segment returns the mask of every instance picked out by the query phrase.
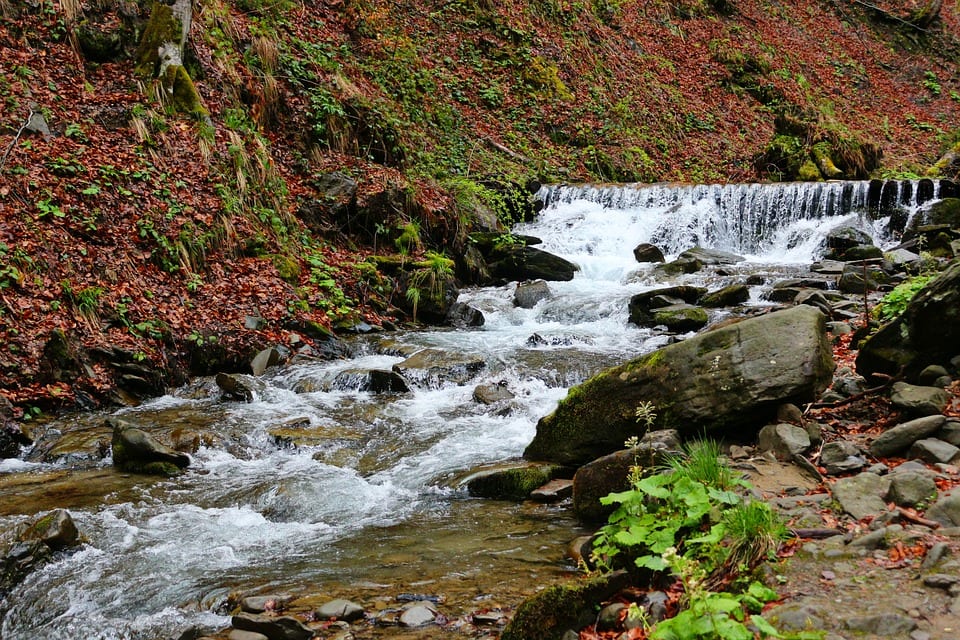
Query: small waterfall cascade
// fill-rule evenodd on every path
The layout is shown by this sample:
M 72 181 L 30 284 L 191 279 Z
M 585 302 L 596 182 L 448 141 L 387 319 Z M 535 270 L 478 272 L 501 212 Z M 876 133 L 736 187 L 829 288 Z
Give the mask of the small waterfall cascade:
M 630 211 L 659 220 L 646 239 L 671 255 L 697 244 L 749 255 L 761 255 L 793 248 L 810 240 L 813 227 L 835 226 L 854 219 L 874 236 L 876 243 L 888 243 L 901 233 L 912 216 L 926 204 L 944 197 L 957 195 L 958 186 L 948 181 L 922 179 L 918 180 L 854 181 L 803 183 L 678 185 L 666 184 L 640 185 L 556 185 L 543 187 L 537 195 L 547 209 L 580 201 L 602 206 L 606 210 Z

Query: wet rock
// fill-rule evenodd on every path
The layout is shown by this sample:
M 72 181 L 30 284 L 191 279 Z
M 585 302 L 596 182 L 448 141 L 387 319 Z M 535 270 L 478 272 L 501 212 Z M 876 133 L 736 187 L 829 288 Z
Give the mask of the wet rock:
M 843 510 L 858 520 L 870 516 L 874 516 L 887 510 L 885 499 L 889 491 L 892 480 L 888 477 L 882 477 L 872 473 L 865 472 L 852 477 L 839 479 L 831 488 L 832 494 Z
M 889 498 L 902 507 L 913 507 L 922 503 L 930 503 L 937 495 L 937 486 L 929 474 L 913 471 L 905 471 L 900 473 L 895 473 L 890 476 L 890 491 Z
M 579 468 L 573 478 L 573 510 L 578 519 L 585 522 L 603 522 L 616 507 L 612 505 L 603 506 L 599 500 L 608 494 L 629 489 L 629 476 L 631 467 L 639 466 L 652 472 L 665 463 L 669 457 L 680 453 L 680 436 L 676 430 L 661 430 L 646 433 L 635 448 L 620 450 L 592 461 Z
M 893 385 L 893 391 L 891 395 L 891 401 L 894 406 L 916 416 L 928 416 L 941 414 L 946 407 L 950 396 L 943 388 L 913 385 L 903 382 L 898 382 Z
M 869 291 L 876 291 L 879 287 L 882 278 L 880 269 L 865 269 L 861 266 L 852 264 L 845 268 L 838 281 L 837 287 L 841 292 L 849 294 L 862 294 Z
M 635 410 L 642 403 L 650 403 L 655 413 L 652 429 L 678 428 L 682 434 L 701 435 L 716 432 L 734 432 L 743 437 L 772 418 L 777 406 L 785 402 L 800 404 L 816 399 L 833 376 L 832 352 L 824 330 L 824 315 L 811 307 L 799 306 L 726 325 L 664 348 L 605 371 L 572 388 L 553 413 L 538 422 L 536 435 L 523 455 L 528 458 L 578 465 L 621 448 L 625 440 L 643 430 L 637 423 Z
M 838 249 L 842 251 L 848 249 L 861 245 L 867 244 L 868 245 L 873 244 L 873 238 L 867 233 L 861 229 L 850 225 L 841 225 L 834 228 L 827 233 L 825 240 L 826 246 L 831 249 Z
M 215 382 L 223 393 L 225 399 L 252 402 L 255 396 L 264 389 L 263 383 L 250 376 L 239 374 L 230 374 L 221 372 L 216 375 Z
M 569 479 L 554 479 L 531 492 L 529 498 L 538 502 L 549 503 L 558 502 L 572 496 L 573 490 L 573 481 Z
M 315 612 L 317 618 L 325 620 L 340 620 L 348 622 L 352 622 L 363 618 L 365 614 L 363 607 L 350 601 L 343 599 L 335 599 L 320 606 Z
M 946 527 L 955 527 L 960 526 L 960 491 L 955 490 L 940 496 L 938 500 L 924 513 L 926 517 L 939 523 Z
M 664 254 L 659 248 L 652 244 L 648 243 L 641 243 L 634 248 L 633 253 L 635 260 L 639 263 L 663 263 L 665 260 Z
M 488 405 L 492 405 L 501 402 L 508 401 L 515 398 L 515 394 L 510 391 L 505 380 L 497 383 L 491 383 L 478 385 L 474 390 L 472 396 L 475 401 L 481 404 Z
M 745 260 L 744 256 L 718 250 L 699 247 L 695 247 L 682 252 L 677 259 L 696 260 L 705 265 L 726 265 L 739 263 Z
M 111 443 L 114 466 L 126 472 L 168 476 L 176 475 L 190 464 L 189 456 L 160 443 L 149 434 L 132 423 L 116 417 L 109 417 L 105 423 L 112 428 L 112 438 Z
M 68 511 L 61 509 L 56 509 L 29 522 L 24 532 L 18 536 L 18 540 L 25 541 L 38 540 L 53 550 L 58 550 L 78 545 L 81 541 L 80 535 L 75 523 Z
M 705 310 L 700 307 L 684 304 L 676 304 L 658 308 L 653 310 L 651 324 L 655 326 L 664 325 L 670 332 L 682 333 L 698 330 L 706 325 L 708 321 L 708 316 Z
M 406 379 L 395 371 L 379 369 L 348 369 L 337 374 L 331 384 L 332 389 L 339 390 L 366 391 L 372 393 L 406 393 L 411 390 Z
M 552 464 L 542 464 L 521 463 L 509 465 L 500 465 L 495 468 L 479 471 L 471 475 L 464 480 L 470 495 L 477 497 L 518 501 L 527 499 L 534 490 L 559 476 L 563 471 L 562 467 Z
M 702 262 L 693 258 L 679 258 L 670 262 L 657 265 L 655 272 L 667 276 L 672 276 L 682 274 L 688 274 L 695 273 L 701 270 L 704 266 Z
M 228 636 L 228 640 L 270 640 L 266 635 L 256 632 L 237 629 L 232 629 Z
M 785 423 L 773 425 L 765 425 L 758 434 L 758 446 L 760 450 L 772 452 L 779 460 L 792 460 L 794 456 L 804 453 L 811 445 L 809 435 L 803 427 Z
M 700 304 L 705 307 L 721 307 L 734 306 L 748 301 L 750 296 L 749 289 L 746 285 L 740 284 L 734 284 L 706 294 L 700 301 Z
M 81 537 L 69 513 L 61 508 L 33 518 L 17 527 L 12 537 L 6 540 L 0 539 L 0 600 L 29 575 L 40 568 L 54 558 L 54 553 L 79 545 L 81 541 Z
M 565 259 L 534 247 L 527 246 L 509 245 L 495 249 L 488 260 L 491 273 L 495 276 L 510 281 L 522 281 L 540 279 L 550 281 L 571 281 L 580 267 Z
M 287 616 L 276 617 L 247 613 L 241 613 L 231 617 L 231 623 L 234 629 L 262 634 L 270 640 L 309 640 L 314 636 L 313 631 L 295 618 Z
M 828 317 L 833 316 L 833 309 L 831 304 L 822 292 L 813 290 L 801 290 L 794 299 L 794 304 L 805 304 L 816 308 L 822 312 Z
M 280 353 L 274 346 L 261 351 L 255 356 L 251 362 L 251 368 L 253 376 L 261 376 L 269 368 L 278 364 L 281 358 Z
M 916 441 L 911 447 L 909 451 L 909 456 L 920 459 L 931 464 L 942 463 L 950 463 L 960 452 L 960 448 L 938 439 L 934 438 L 929 438 Z
M 513 301 L 514 306 L 526 309 L 532 309 L 538 302 L 551 298 L 551 292 L 546 280 L 535 280 L 526 282 L 518 283 L 515 290 Z
M 437 349 L 423 349 L 401 362 L 393 365 L 393 371 L 420 384 L 437 387 L 444 382 L 449 382 L 457 384 L 464 384 L 485 368 L 486 364 L 482 358 L 464 353 L 453 353 Z
M 949 377 L 949 373 L 945 367 L 938 365 L 929 365 L 920 372 L 917 377 L 917 384 L 924 386 L 941 386 L 935 383 L 941 378 L 945 376 Z
M 861 451 L 855 444 L 846 440 L 839 440 L 824 444 L 820 457 L 820 463 L 829 475 L 835 475 L 858 470 L 863 468 L 867 462 Z
M 835 260 L 825 259 L 812 264 L 810 268 L 811 272 L 827 275 L 839 276 L 843 271 L 846 265 L 843 262 Z
M 634 295 L 630 300 L 628 307 L 630 316 L 629 321 L 640 326 L 651 326 L 654 321 L 653 313 L 655 309 L 683 303 L 694 305 L 706 292 L 706 288 L 682 285 L 670 287 L 660 288 Z
M 283 609 L 293 598 L 288 595 L 264 595 L 262 596 L 250 596 L 242 598 L 240 602 L 240 607 L 243 612 L 258 614 L 268 611 L 278 611 Z
M 580 629 L 596 620 L 595 606 L 631 583 L 630 577 L 625 571 L 606 574 L 564 584 L 549 586 L 527 599 L 518 606 L 513 618 L 503 630 L 500 640 L 554 640 L 570 629 Z
M 602 608 L 598 614 L 596 626 L 598 631 L 609 631 L 621 629 L 620 618 L 621 614 L 628 606 L 621 602 L 614 602 Z
M 485 325 L 485 317 L 481 311 L 467 304 L 459 302 L 455 302 L 450 307 L 446 315 L 445 323 L 456 328 L 466 328 L 479 327 Z
M 870 445 L 870 453 L 876 457 L 888 457 L 906 450 L 916 441 L 937 432 L 946 422 L 946 418 L 940 414 L 916 419 L 896 426 L 886 431 L 876 438 Z

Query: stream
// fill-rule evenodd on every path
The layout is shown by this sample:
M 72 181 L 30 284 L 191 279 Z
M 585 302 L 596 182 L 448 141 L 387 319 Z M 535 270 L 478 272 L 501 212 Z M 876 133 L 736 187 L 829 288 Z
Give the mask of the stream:
M 471 330 L 436 329 L 373 334 L 348 339 L 354 358 L 329 361 L 304 360 L 266 372 L 262 389 L 251 403 L 225 402 L 212 379 L 202 379 L 117 415 L 146 426 L 164 442 L 191 432 L 203 442 L 183 476 L 168 480 L 119 474 L 96 453 L 98 441 L 110 438 L 101 413 L 70 415 L 43 425 L 41 442 L 18 459 L 0 461 L 0 532 L 55 506 L 68 509 L 88 542 L 34 573 L 1 603 L 0 639 L 104 639 L 167 640 L 192 627 L 213 631 L 230 624 L 225 605 L 231 594 L 292 594 L 321 602 L 342 596 L 373 610 L 387 606 L 402 592 L 443 597 L 441 612 L 451 620 L 479 609 L 511 608 L 541 585 L 578 571 L 563 555 L 567 541 L 583 533 L 562 504 L 511 503 L 470 498 L 460 481 L 480 465 L 518 458 L 534 435 L 537 419 L 551 412 L 568 388 L 602 369 L 665 345 L 675 336 L 627 324 L 627 301 L 636 293 L 681 281 L 715 289 L 759 274 L 767 284 L 752 286 L 749 306 L 767 306 L 760 296 L 775 279 L 803 274 L 822 251 L 825 232 L 845 222 L 867 230 L 881 246 L 894 245 L 876 184 L 825 183 L 799 185 L 731 185 L 627 187 L 549 187 L 539 193 L 546 206 L 536 220 L 513 231 L 542 238 L 540 248 L 575 262 L 582 269 L 571 282 L 550 282 L 551 297 L 528 310 L 513 306 L 513 286 L 464 290 L 460 300 L 482 311 L 486 324 Z M 431 378 L 412 380 L 410 393 L 376 394 L 356 389 L 356 370 L 388 369 L 423 347 L 481 357 L 486 367 L 466 381 Z M 631 252 L 641 241 L 657 244 L 670 259 L 694 244 L 743 254 L 746 261 L 666 280 L 649 264 L 637 264 Z M 938 192 L 915 182 L 882 188 L 899 215 L 909 215 Z M 503 383 L 515 398 L 489 407 L 473 400 L 475 386 Z M 375 637 L 402 637 L 404 629 L 382 627 Z M 437 628 L 412 637 L 439 637 L 450 632 Z M 711 310 L 711 322 L 731 314 L 731 310 Z

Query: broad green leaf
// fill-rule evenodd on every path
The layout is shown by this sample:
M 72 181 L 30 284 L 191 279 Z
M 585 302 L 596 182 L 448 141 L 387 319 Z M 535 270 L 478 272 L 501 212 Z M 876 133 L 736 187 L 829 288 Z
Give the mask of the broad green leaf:
M 750 619 L 752 624 L 760 631 L 762 637 L 782 638 L 779 632 L 769 621 L 759 615 L 753 615 Z

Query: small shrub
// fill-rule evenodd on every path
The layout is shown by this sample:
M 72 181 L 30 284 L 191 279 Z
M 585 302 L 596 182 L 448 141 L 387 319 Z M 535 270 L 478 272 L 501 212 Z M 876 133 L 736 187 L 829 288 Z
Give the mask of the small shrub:
M 887 293 L 873 309 L 873 315 L 882 322 L 886 322 L 900 316 L 917 293 L 927 285 L 936 275 L 919 275 L 896 286 L 893 290 Z

